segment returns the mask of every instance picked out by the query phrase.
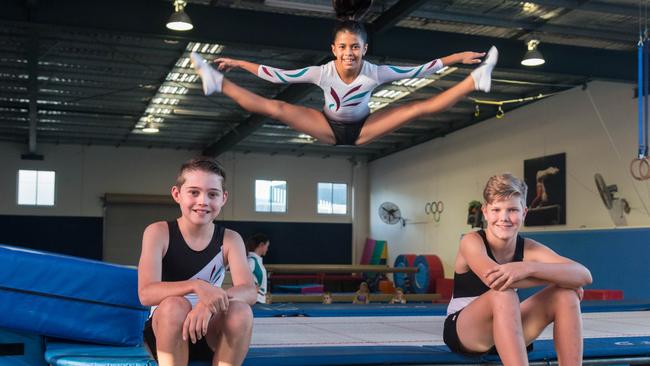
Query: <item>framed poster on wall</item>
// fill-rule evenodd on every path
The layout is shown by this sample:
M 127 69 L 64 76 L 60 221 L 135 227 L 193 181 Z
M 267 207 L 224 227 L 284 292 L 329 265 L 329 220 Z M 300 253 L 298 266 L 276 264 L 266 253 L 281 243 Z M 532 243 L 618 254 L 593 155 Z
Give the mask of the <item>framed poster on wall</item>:
M 525 226 L 566 225 L 566 153 L 559 154 L 524 160 L 524 178 L 528 188 L 528 192 L 526 200 L 529 209 L 525 221 Z

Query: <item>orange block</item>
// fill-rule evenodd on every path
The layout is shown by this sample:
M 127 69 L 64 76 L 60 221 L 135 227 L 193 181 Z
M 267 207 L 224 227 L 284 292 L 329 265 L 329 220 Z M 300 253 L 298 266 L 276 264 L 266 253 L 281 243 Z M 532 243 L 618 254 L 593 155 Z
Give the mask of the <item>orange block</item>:
M 447 302 L 451 299 L 453 292 L 454 280 L 449 278 L 436 278 L 436 291 L 440 296 L 440 300 L 447 301 Z
M 584 295 L 583 300 L 623 300 L 623 290 L 612 290 L 590 289 L 584 290 Z
M 380 292 L 383 293 L 389 294 L 393 294 L 395 291 L 394 283 L 392 281 L 388 280 L 381 280 L 378 287 Z

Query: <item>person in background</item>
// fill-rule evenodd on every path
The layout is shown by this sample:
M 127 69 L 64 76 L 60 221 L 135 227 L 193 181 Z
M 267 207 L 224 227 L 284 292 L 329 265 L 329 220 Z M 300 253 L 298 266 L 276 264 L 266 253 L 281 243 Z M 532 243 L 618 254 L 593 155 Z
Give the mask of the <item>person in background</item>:
M 394 296 L 390 301 L 389 303 L 392 304 L 406 304 L 406 299 L 404 296 L 403 290 L 401 288 L 397 287 L 395 290 Z
M 361 282 L 361 283 L 358 290 L 355 294 L 354 298 L 353 299 L 353 304 L 368 304 L 370 301 L 369 297 L 370 297 L 368 284 L 365 282 Z
M 267 272 L 263 264 L 263 259 L 262 257 L 266 255 L 270 245 L 270 240 L 265 234 L 257 233 L 248 239 L 247 244 L 248 255 L 247 258 L 249 267 L 253 275 L 255 283 L 257 287 L 257 303 L 269 303 L 266 301 L 267 287 Z

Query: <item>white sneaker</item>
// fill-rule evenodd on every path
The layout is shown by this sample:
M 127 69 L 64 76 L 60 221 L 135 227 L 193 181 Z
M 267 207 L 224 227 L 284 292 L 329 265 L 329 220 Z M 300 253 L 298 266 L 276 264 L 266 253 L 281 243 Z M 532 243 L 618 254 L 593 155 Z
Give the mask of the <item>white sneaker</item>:
M 496 47 L 492 46 L 488 52 L 487 55 L 481 65 L 471 72 L 475 85 L 475 89 L 480 91 L 489 92 L 491 88 L 491 74 L 498 60 L 498 51 Z
M 190 55 L 190 59 L 193 67 L 202 80 L 202 85 L 205 96 L 210 95 L 216 92 L 221 92 L 223 80 L 223 74 L 210 65 L 196 52 L 192 52 Z

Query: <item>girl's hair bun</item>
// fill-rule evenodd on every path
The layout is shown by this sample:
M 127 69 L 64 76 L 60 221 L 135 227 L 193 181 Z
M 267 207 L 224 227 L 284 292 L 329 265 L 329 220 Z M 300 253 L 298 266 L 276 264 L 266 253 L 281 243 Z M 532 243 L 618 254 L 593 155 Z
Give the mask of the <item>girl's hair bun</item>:
M 363 17 L 372 5 L 372 0 L 332 0 L 332 4 L 337 18 L 342 21 L 347 20 L 358 20 Z

